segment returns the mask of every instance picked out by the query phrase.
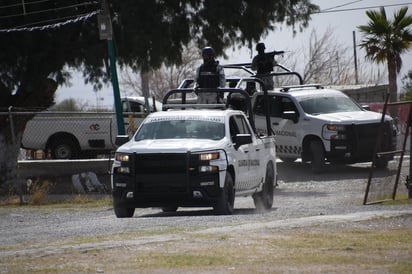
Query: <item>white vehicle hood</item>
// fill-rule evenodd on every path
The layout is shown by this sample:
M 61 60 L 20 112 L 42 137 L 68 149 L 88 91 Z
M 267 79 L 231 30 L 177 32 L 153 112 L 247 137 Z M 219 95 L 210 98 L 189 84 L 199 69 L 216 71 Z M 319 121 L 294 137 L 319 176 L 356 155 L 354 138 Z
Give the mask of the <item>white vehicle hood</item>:
M 376 123 L 380 122 L 382 115 L 383 114 L 375 112 L 369 111 L 358 111 L 354 112 L 345 112 L 325 114 L 316 115 L 312 116 L 318 119 L 327 121 L 331 122 L 347 124 L 348 123 L 362 124 L 369 123 Z
M 184 153 L 190 151 L 194 151 L 215 150 L 218 148 L 223 148 L 226 142 L 224 137 L 222 140 L 215 141 L 211 140 L 203 139 L 166 139 L 148 140 L 144 140 L 136 142 L 134 141 L 130 141 L 118 148 L 117 152 L 130 153 L 136 152 L 137 153 Z

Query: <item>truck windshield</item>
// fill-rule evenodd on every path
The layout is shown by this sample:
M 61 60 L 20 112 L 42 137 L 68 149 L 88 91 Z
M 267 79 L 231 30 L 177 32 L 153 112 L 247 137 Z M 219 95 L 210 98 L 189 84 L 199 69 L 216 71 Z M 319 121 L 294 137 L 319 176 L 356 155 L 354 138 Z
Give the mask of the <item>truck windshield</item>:
M 362 111 L 363 109 L 354 102 L 348 97 L 342 96 L 324 96 L 318 97 L 310 98 L 300 101 L 300 105 L 307 114 L 315 115 L 331 113 L 344 112 Z
M 144 123 L 137 132 L 134 139 L 137 141 L 155 139 L 194 139 L 200 139 L 221 140 L 225 135 L 225 128 L 223 123 L 211 121 L 195 120 L 167 120 L 165 121 L 152 121 Z

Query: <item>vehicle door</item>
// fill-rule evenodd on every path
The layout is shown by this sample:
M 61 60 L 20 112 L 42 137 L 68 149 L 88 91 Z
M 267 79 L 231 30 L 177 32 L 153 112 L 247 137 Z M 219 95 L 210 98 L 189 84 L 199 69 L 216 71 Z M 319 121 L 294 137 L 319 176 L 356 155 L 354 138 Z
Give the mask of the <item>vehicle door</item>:
M 245 191 L 253 188 L 257 186 L 259 178 L 258 177 L 259 168 L 260 160 L 258 156 L 254 142 L 242 145 L 235 150 L 235 157 L 237 160 L 237 166 L 236 187 L 237 191 Z M 235 115 L 230 118 L 229 124 L 232 141 L 235 144 L 234 137 L 237 134 L 250 134 L 254 138 L 253 134 L 247 121 L 243 115 Z
M 256 99 L 253 108 L 255 116 L 255 120 L 257 131 L 266 133 L 265 103 L 268 103 L 270 118 L 270 124 L 276 139 L 276 148 L 278 156 L 284 156 L 292 158 L 300 158 L 302 149 L 298 136 L 299 128 L 299 111 L 294 101 L 290 97 L 281 95 L 269 95 L 269 100 L 266 102 L 263 95 L 259 95 Z

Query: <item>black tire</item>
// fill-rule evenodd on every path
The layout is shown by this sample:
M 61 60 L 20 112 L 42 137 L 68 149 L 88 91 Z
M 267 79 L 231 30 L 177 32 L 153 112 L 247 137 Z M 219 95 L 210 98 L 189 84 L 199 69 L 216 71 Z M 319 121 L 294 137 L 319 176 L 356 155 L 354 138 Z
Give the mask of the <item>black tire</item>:
M 161 208 L 163 212 L 176 212 L 178 208 L 177 206 L 169 206 L 167 207 L 163 207 Z
M 217 203 L 214 208 L 216 214 L 223 215 L 232 215 L 234 211 L 234 207 L 235 193 L 233 180 L 232 176 L 228 171 L 226 174 L 225 182 L 221 197 Z
M 114 211 L 117 218 L 129 218 L 133 216 L 135 211 L 135 208 L 127 208 L 119 207 L 115 205 L 114 207 Z
M 275 182 L 275 176 L 273 166 L 271 163 L 268 163 L 266 171 L 265 181 L 263 187 L 262 191 L 254 194 L 253 197 L 254 202 L 255 206 L 258 211 L 263 211 L 271 209 L 273 205 L 274 192 Z
M 374 163 L 376 168 L 379 169 L 385 169 L 389 166 L 388 165 L 389 160 L 384 158 L 377 158 L 376 160 L 375 158 L 375 163 Z
M 79 149 L 76 143 L 71 138 L 63 137 L 63 138 L 56 140 L 53 141 L 49 147 L 50 148 L 51 156 L 54 159 L 73 159 L 78 158 L 79 154 Z
M 279 160 L 280 158 L 283 162 L 288 163 L 292 163 L 296 161 L 298 159 L 296 158 L 291 158 L 279 157 Z
M 325 168 L 325 154 L 322 142 L 318 140 L 312 140 L 309 147 L 310 151 L 311 159 L 311 164 L 312 172 L 318 174 L 324 172 Z

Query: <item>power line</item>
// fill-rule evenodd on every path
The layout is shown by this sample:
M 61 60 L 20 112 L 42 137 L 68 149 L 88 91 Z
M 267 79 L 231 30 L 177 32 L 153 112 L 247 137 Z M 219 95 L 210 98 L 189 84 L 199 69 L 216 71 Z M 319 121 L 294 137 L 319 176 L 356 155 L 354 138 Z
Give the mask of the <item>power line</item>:
M 56 11 L 75 8 L 78 7 L 84 7 L 90 5 L 94 5 L 98 3 L 96 2 L 83 2 L 85 3 L 76 4 L 63 7 L 54 8 L 50 9 L 43 10 L 30 12 L 26 12 L 15 14 L 10 15 L 0 16 L 0 19 L 12 18 L 15 17 L 31 15 L 39 14 L 48 12 L 52 11 Z M 43 2 L 48 1 L 50 0 L 43 0 Z
M 352 4 L 357 3 L 364 1 L 365 0 L 358 0 L 350 2 L 343 4 L 339 5 L 322 10 L 324 11 L 333 10 L 333 9 L 342 7 L 347 6 Z
M 412 4 L 412 2 L 407 3 L 391 4 L 384 5 L 382 5 L 363 7 L 354 8 L 346 9 L 332 10 L 326 9 L 328 10 L 322 10 L 318 12 L 314 12 L 313 14 L 330 13 L 337 12 L 341 12 L 358 10 L 371 9 L 383 7 L 384 7 L 403 6 Z
M 63 18 L 59 18 L 58 20 L 67 19 L 69 19 L 65 21 L 53 24 L 31 27 L 24 27 L 28 25 L 19 26 L 14 28 L 8 29 L 0 29 L 0 33 L 18 32 L 25 31 L 40 31 L 59 28 L 64 26 L 66 25 L 73 24 L 78 22 L 87 20 L 100 12 L 101 11 L 94 11 L 89 13 L 80 15 L 76 15 L 76 18 L 72 19 L 68 18 L 72 18 L 75 16 L 70 16 Z M 58 19 L 51 19 L 49 20 L 42 21 L 40 22 L 36 22 L 36 24 L 42 23 L 46 23 L 54 21 Z

